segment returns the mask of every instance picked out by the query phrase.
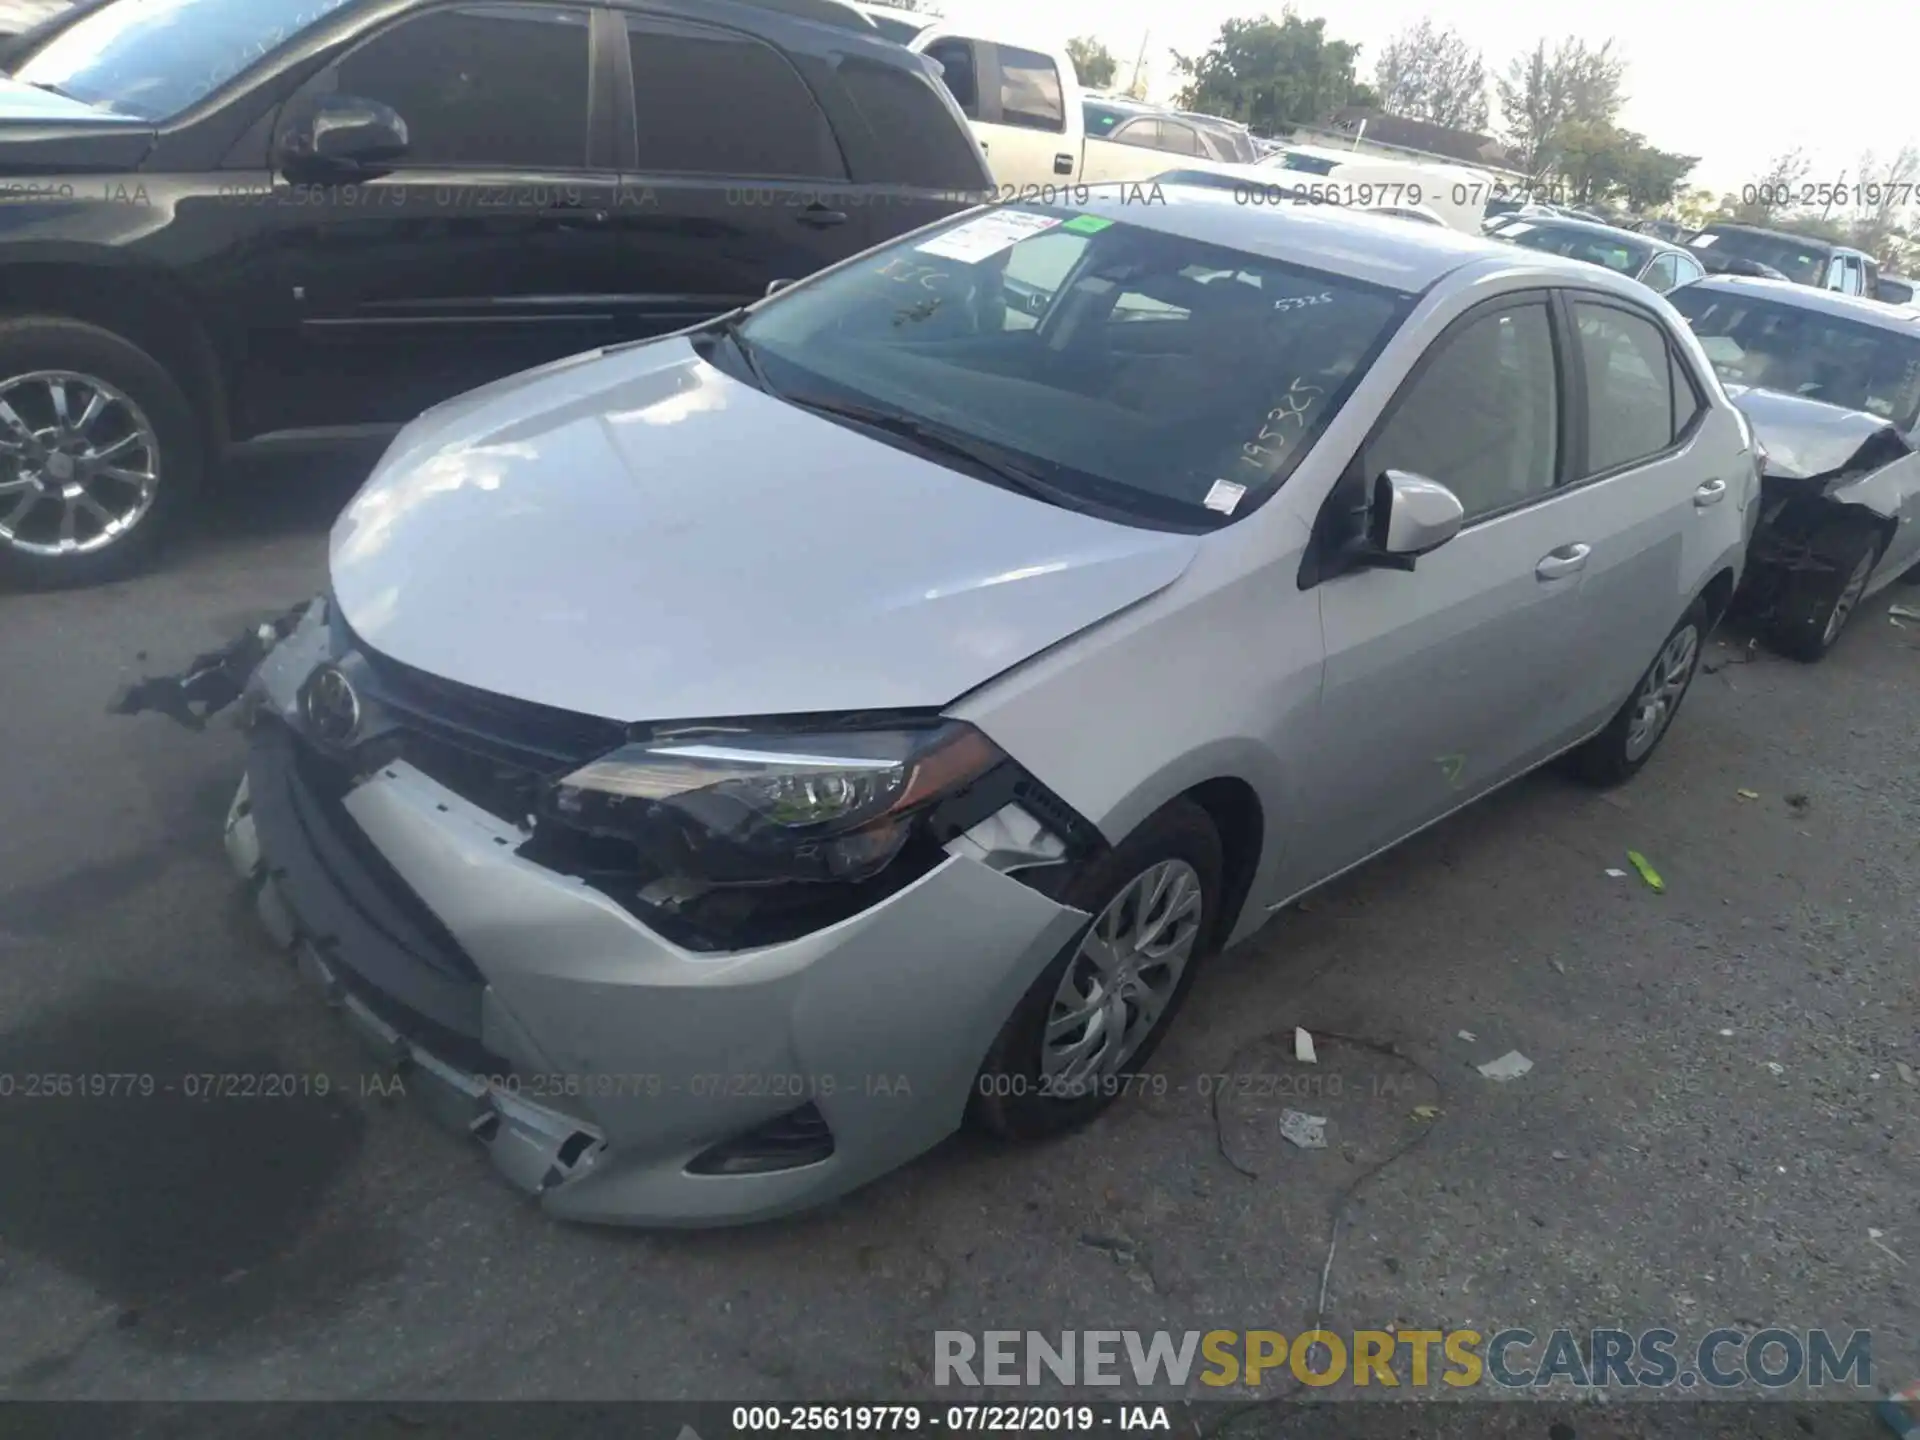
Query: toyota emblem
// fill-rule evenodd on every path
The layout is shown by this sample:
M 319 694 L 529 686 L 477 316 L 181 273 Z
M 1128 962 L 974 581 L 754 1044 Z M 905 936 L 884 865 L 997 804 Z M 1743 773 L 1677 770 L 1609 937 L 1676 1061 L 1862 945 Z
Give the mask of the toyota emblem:
M 361 710 L 359 698 L 345 674 L 337 666 L 328 665 L 315 673 L 307 687 L 304 703 L 305 718 L 314 737 L 329 744 L 340 745 L 349 741 L 360 726 Z

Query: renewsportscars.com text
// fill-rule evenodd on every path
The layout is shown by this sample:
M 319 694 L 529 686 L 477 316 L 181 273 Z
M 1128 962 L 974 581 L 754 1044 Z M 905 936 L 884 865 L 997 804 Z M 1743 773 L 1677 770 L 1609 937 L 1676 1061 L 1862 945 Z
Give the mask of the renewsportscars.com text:
M 1297 1383 L 1309 1386 L 1533 1389 L 1563 1382 L 1584 1388 L 1708 1390 L 1779 1389 L 1790 1386 L 1872 1388 L 1871 1335 L 1866 1331 L 1715 1328 L 1689 1341 L 1670 1329 L 1506 1329 L 1485 1333 L 1471 1330 L 1307 1331 L 1291 1337 L 1275 1330 L 1150 1332 L 1116 1330 L 935 1332 L 933 1375 L 935 1386 L 1120 1386 L 1184 1388 L 1193 1382 L 1212 1387 Z

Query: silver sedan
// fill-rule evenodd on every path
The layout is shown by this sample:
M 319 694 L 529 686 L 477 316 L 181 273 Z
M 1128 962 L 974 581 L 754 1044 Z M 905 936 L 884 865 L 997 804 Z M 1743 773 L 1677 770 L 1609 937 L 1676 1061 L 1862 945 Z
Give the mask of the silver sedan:
M 978 210 L 855 257 L 708 327 L 548 365 L 428 411 L 401 434 L 332 533 L 329 587 L 258 667 L 245 702 L 253 736 L 226 843 L 265 920 L 307 974 L 451 1124 L 556 1216 L 639 1224 L 737 1223 L 813 1205 L 897 1168 L 965 1123 L 1021 1138 L 1081 1124 L 1143 1073 L 1206 960 L 1295 898 L 1557 755 L 1601 785 L 1634 776 L 1666 734 L 1741 572 L 1757 483 L 1752 438 L 1689 329 L 1647 288 L 1602 270 L 1403 220 L 1308 207 L 1277 212 L 1175 185 L 1149 205 L 1136 195 Z

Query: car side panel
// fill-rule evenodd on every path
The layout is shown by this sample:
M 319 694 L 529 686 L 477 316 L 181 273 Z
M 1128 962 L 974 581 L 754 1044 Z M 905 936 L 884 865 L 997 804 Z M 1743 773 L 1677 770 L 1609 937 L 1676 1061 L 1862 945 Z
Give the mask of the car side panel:
M 1228 778 L 1246 782 L 1258 797 L 1264 822 L 1259 869 L 1234 939 L 1252 931 L 1264 916 L 1263 898 L 1293 891 L 1312 864 L 1316 817 L 1304 815 L 1296 763 L 1305 766 L 1315 725 L 1321 671 L 1318 605 L 1295 581 L 1308 529 L 1283 509 L 1268 507 L 1241 524 L 1208 536 L 1195 563 L 1169 589 L 1055 647 L 958 701 L 948 712 L 971 721 L 1116 842 L 1168 801 L 1204 781 Z

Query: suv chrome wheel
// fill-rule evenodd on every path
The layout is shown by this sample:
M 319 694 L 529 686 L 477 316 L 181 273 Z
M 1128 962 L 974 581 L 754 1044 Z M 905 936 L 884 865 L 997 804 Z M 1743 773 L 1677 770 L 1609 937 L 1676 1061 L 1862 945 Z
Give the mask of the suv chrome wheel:
M 28 555 L 56 557 L 94 553 L 108 548 L 139 524 L 154 504 L 160 481 L 160 447 L 154 427 L 140 407 L 121 390 L 96 377 L 73 371 L 36 371 L 0 380 L 0 544 Z

